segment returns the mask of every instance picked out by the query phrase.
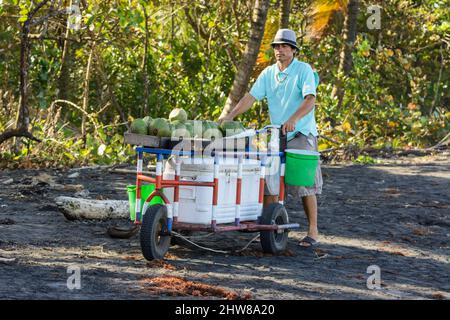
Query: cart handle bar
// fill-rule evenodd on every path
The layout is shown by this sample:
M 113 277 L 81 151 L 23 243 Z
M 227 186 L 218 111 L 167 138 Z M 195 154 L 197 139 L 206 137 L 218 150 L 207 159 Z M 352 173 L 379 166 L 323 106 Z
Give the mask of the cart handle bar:
M 181 151 L 165 149 L 155 148 L 137 147 L 135 151 L 140 152 L 157 154 L 168 155 L 188 156 L 197 155 L 203 155 L 203 152 L 195 151 Z M 265 152 L 243 151 L 232 152 L 216 151 L 211 152 L 213 158 L 216 155 L 229 155 L 252 156 L 276 156 L 283 157 L 285 152 Z

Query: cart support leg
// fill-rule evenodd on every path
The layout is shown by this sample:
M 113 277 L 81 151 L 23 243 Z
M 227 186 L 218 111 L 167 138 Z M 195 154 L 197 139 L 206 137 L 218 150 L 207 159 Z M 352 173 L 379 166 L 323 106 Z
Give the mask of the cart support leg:
M 243 163 L 242 156 L 238 156 L 238 173 L 237 177 L 236 196 L 236 205 L 235 220 L 235 224 L 236 226 L 240 224 L 240 211 L 241 197 L 242 181 Z
M 140 224 L 141 220 L 141 212 L 140 208 L 141 200 L 141 180 L 138 178 L 136 178 L 136 191 L 135 212 L 135 219 L 134 223 L 136 224 Z M 137 177 L 142 174 L 143 162 L 143 152 L 139 150 L 138 154 L 137 165 Z
M 280 180 L 279 199 L 279 203 L 283 205 L 284 204 L 285 192 L 285 180 L 284 182 L 285 174 L 285 161 L 284 157 L 281 157 L 281 161 L 280 176 Z
M 213 199 L 212 204 L 213 202 L 212 209 L 212 213 L 211 226 L 212 230 L 216 230 L 216 215 L 218 200 L 218 195 L 219 185 L 218 187 L 219 181 L 219 160 L 218 156 L 214 156 L 214 176 Z
M 154 190 L 148 197 L 145 201 L 144 203 L 142 212 L 146 212 L 147 208 L 148 208 L 151 201 L 156 195 L 160 195 L 159 194 L 157 190 Z
M 172 232 L 173 218 L 173 205 L 169 203 L 166 203 L 167 211 L 167 223 L 168 233 L 170 234 Z
M 266 171 L 265 164 L 265 160 L 267 160 L 263 157 L 262 159 L 261 157 L 260 177 L 259 194 L 259 210 L 258 219 L 259 221 L 262 214 L 263 208 L 264 193 L 265 179 L 265 169 Z
M 160 190 L 162 187 L 162 178 L 163 162 L 163 158 L 162 154 L 157 154 L 156 173 L 156 183 L 155 188 L 156 190 Z
M 179 211 L 179 193 L 180 187 L 178 184 L 174 189 L 174 195 L 173 214 L 173 221 L 176 223 L 178 219 Z M 177 158 L 176 156 L 176 164 L 175 177 L 175 181 L 180 181 L 181 167 L 181 161 L 178 156 Z

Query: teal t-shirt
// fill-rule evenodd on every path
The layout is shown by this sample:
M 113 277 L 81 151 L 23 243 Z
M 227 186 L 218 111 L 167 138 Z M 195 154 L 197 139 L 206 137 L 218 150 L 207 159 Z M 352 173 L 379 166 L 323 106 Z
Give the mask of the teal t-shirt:
M 282 72 L 279 69 L 278 65 L 274 64 L 264 69 L 255 82 L 250 91 L 250 93 L 257 101 L 267 98 L 271 123 L 277 125 L 282 125 L 297 111 L 306 96 L 310 94 L 316 96 L 316 91 L 319 81 L 319 75 L 312 70 L 311 66 L 307 63 L 298 61 L 295 57 L 290 65 Z M 295 130 L 306 135 L 312 134 L 316 137 L 318 134 L 315 120 L 314 107 L 310 112 L 296 123 Z M 288 139 L 292 138 L 296 132 L 288 132 Z

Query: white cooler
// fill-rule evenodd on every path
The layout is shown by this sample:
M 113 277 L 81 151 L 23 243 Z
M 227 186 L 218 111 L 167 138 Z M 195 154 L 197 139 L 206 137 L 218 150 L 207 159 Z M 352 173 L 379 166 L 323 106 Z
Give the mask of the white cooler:
M 201 224 L 210 224 L 212 215 L 212 203 L 213 187 L 180 186 L 179 197 L 179 203 L 178 222 Z M 235 221 L 236 205 L 236 189 L 237 181 L 238 159 L 230 158 L 223 158 L 220 163 L 218 180 L 219 184 L 218 201 L 216 213 L 216 224 L 231 223 Z M 243 159 L 242 185 L 241 192 L 240 221 L 255 221 L 260 214 L 261 208 L 259 201 L 260 161 L 253 159 Z M 214 166 L 212 158 L 181 158 L 187 163 L 182 163 L 180 178 L 183 181 L 190 181 L 213 182 L 213 170 Z M 175 173 L 175 158 L 165 161 L 163 176 L 164 179 L 174 179 Z M 173 202 L 174 188 L 165 188 L 164 193 L 172 204 Z

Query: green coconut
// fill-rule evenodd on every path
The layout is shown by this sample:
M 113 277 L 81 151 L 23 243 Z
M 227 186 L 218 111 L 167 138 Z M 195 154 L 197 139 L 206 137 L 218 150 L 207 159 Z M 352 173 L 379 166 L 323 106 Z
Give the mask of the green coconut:
M 185 125 L 186 129 L 189 134 L 188 138 L 193 138 L 194 136 L 194 128 L 192 124 L 190 123 L 185 123 Z
M 136 119 L 131 123 L 130 130 L 132 133 L 141 134 L 147 134 L 147 124 L 145 120 L 139 118 L 137 119 Z
M 220 129 L 222 132 L 224 136 L 232 136 L 240 133 L 244 131 L 245 131 L 245 127 L 238 121 L 225 121 L 220 125 Z
M 192 130 L 191 132 L 191 136 L 194 138 L 202 138 L 203 134 L 203 125 L 202 121 L 198 120 L 188 120 L 186 123 L 190 125 L 191 125 Z
M 222 132 L 217 128 L 208 128 L 203 134 L 203 138 L 205 139 L 212 140 L 219 139 L 223 137 Z
M 187 117 L 187 113 L 184 109 L 180 108 L 176 108 L 172 110 L 169 115 L 169 120 L 172 124 L 175 121 L 179 121 L 183 122 L 183 123 L 187 121 L 188 115 Z
M 219 129 L 219 127 L 218 123 L 217 123 L 213 121 L 207 120 L 209 121 L 207 121 L 210 127 L 210 128 Z
M 210 122 L 205 120 L 203 120 L 202 123 L 202 127 L 203 133 L 209 129 L 211 128 Z
M 175 124 L 171 124 L 171 137 L 174 138 L 190 138 L 191 136 L 190 132 L 187 127 L 191 125 L 181 123 L 177 121 L 177 123 Z
M 153 119 L 149 116 L 145 116 L 143 119 L 149 126 L 150 124 L 152 120 Z
M 156 118 L 152 120 L 150 124 L 149 131 L 148 131 L 150 135 L 162 137 L 170 137 L 171 135 L 171 129 L 166 119 L 160 118 Z
M 174 125 L 178 125 L 183 124 L 185 123 L 179 120 L 173 120 L 175 121 L 170 121 L 170 124 Z
M 152 120 L 153 119 L 149 116 L 147 116 L 142 119 L 146 122 L 147 126 L 147 135 L 149 132 L 150 127 Z

